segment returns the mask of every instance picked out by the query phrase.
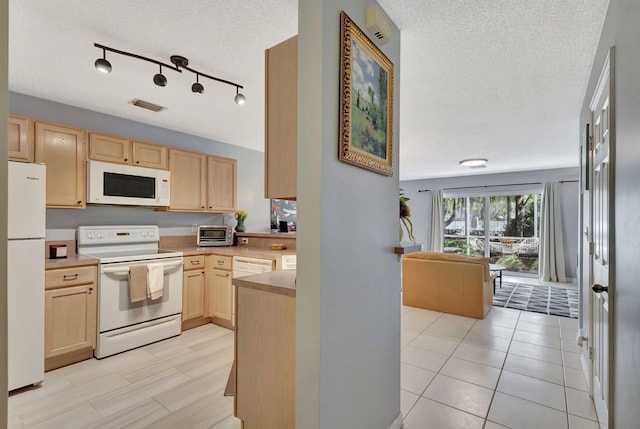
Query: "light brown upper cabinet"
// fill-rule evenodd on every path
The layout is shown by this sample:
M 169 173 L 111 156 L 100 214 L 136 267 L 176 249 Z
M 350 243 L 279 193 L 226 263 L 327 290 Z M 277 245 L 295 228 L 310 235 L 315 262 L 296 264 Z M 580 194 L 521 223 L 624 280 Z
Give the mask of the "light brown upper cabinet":
M 100 133 L 91 132 L 89 136 L 89 159 L 107 162 L 117 163 L 157 169 L 167 169 L 167 147 L 144 142 L 132 141 L 126 138 Z
M 231 212 L 236 210 L 236 203 L 237 161 L 233 159 L 211 156 L 200 153 L 169 148 L 169 169 L 171 173 L 171 201 L 168 211 L 200 212 L 205 211 L 216 212 Z
M 206 211 L 206 160 L 207 156 L 204 154 L 169 148 L 169 169 L 171 173 L 171 200 L 169 210 L 176 211 Z
M 207 210 L 215 212 L 230 212 L 235 211 L 237 206 L 236 201 L 237 188 L 236 184 L 237 174 L 237 161 L 233 159 L 211 156 L 207 156 Z
M 12 115 L 9 115 L 8 120 L 8 159 L 13 161 L 30 162 L 34 161 L 33 121 L 29 118 Z
M 265 51 L 266 85 L 265 104 L 265 198 L 271 198 L 296 200 L 297 159 L 297 86 L 298 40 L 295 36 Z
M 86 135 L 85 130 L 50 123 L 35 121 L 35 162 L 46 164 L 46 201 L 47 207 L 58 208 L 83 208 L 87 205 L 85 199 L 86 177 Z

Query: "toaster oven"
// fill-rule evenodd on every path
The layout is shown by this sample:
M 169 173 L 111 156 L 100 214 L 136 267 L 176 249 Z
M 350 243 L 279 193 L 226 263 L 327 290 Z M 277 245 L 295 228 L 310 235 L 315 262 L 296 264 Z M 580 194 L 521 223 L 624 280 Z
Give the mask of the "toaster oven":
M 233 233 L 232 226 L 228 225 L 199 225 L 197 229 L 197 243 L 199 247 L 228 246 L 233 245 Z

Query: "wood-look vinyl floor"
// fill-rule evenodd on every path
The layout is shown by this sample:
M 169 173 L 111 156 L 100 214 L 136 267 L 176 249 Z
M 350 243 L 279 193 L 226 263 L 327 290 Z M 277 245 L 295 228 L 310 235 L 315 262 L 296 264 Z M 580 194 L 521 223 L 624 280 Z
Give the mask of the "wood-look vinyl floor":
M 233 416 L 233 398 L 223 394 L 233 360 L 234 337 L 232 331 L 212 324 L 208 324 L 185 332 L 179 336 L 100 360 L 93 359 L 48 372 L 41 386 L 14 391 L 9 398 L 9 428 L 52 428 L 56 429 L 87 428 L 191 428 L 240 429 L 240 421 Z

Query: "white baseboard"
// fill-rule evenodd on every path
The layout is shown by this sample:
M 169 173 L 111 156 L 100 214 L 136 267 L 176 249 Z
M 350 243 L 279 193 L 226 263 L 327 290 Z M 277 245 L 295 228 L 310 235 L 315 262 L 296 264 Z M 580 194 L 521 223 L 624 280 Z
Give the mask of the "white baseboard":
M 401 412 L 394 421 L 389 427 L 389 429 L 399 429 L 403 428 L 403 417 Z

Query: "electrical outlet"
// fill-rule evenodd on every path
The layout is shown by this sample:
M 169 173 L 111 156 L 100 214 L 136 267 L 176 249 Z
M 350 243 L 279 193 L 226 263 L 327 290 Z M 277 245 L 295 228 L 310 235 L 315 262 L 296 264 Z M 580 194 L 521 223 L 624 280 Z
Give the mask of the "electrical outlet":
M 240 243 L 243 244 L 248 244 L 249 240 L 248 241 L 248 237 L 240 237 Z
M 197 232 L 197 226 L 199 225 L 195 224 L 192 224 L 191 228 L 191 232 L 195 232 L 193 233 Z

